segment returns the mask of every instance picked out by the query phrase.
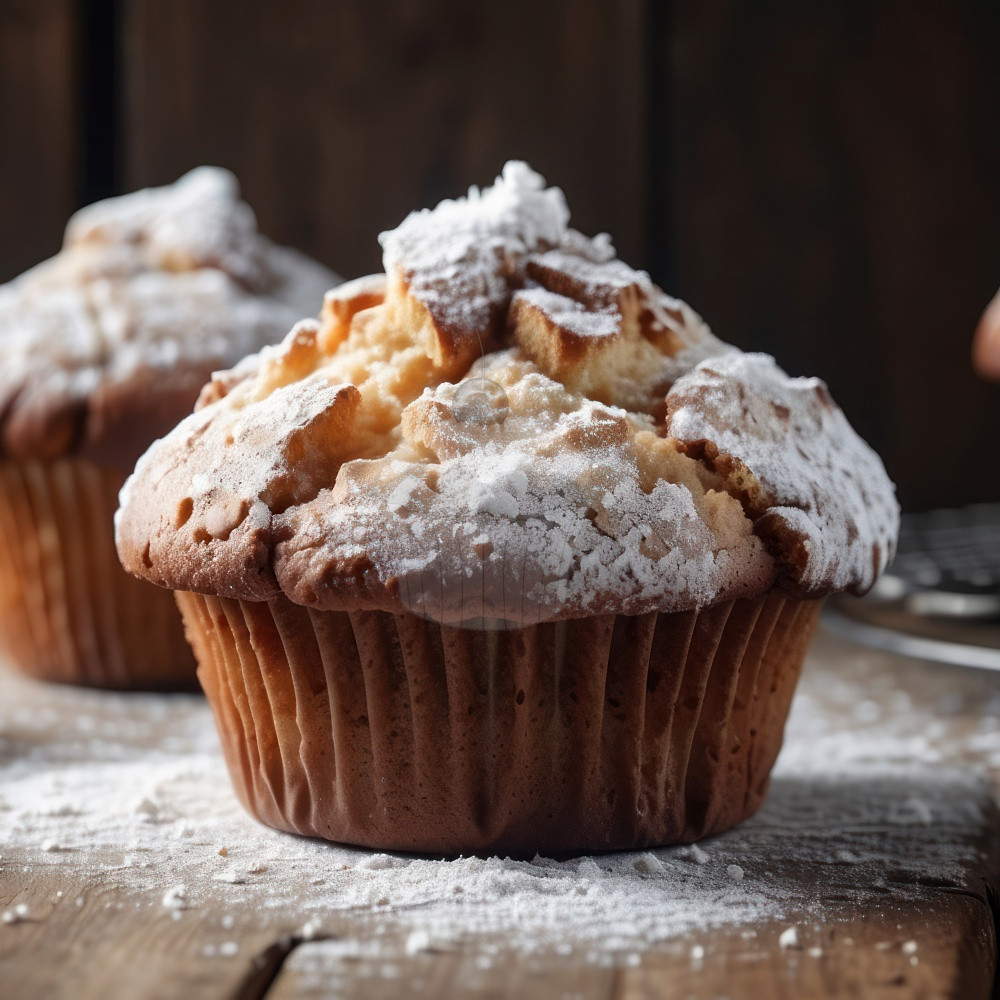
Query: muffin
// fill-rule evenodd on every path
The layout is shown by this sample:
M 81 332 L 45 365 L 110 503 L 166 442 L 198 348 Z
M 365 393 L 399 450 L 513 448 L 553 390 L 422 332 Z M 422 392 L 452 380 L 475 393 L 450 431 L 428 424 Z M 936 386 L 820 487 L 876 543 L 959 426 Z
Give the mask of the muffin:
M 199 168 L 169 187 L 141 191 L 86 207 L 69 221 L 62 252 L 0 288 L 0 639 L 9 661 L 26 673 L 49 680 L 122 688 L 196 687 L 193 658 L 171 597 L 123 573 L 115 552 L 112 522 L 119 490 L 142 450 L 189 413 L 210 374 L 281 338 L 296 319 L 319 311 L 324 292 L 338 280 L 325 268 L 294 251 L 275 246 L 257 233 L 253 211 L 240 200 L 236 178 L 221 169 Z
M 736 825 L 762 802 L 809 637 L 825 594 L 869 589 L 892 553 L 899 519 L 894 490 L 878 457 L 858 438 L 819 380 L 790 378 L 767 355 L 743 353 L 717 340 L 696 313 L 616 258 L 607 236 L 589 239 L 569 228 L 564 196 L 522 163 L 509 163 L 492 188 L 411 216 L 382 238 L 385 274 L 352 281 L 327 294 L 322 315 L 205 386 L 196 411 L 142 457 L 122 493 L 116 538 L 124 567 L 147 581 L 175 589 L 237 793 L 250 813 L 275 828 L 371 847 L 449 854 L 599 851 L 691 841 Z

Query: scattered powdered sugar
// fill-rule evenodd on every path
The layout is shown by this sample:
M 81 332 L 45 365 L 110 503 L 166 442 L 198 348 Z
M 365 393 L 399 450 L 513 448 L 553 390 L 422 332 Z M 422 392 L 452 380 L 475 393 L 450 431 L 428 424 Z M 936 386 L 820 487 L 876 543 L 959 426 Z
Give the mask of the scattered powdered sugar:
M 598 311 L 588 308 L 585 304 L 539 287 L 530 287 L 515 293 L 515 300 L 532 305 L 543 313 L 557 326 L 581 337 L 599 338 L 603 337 L 610 338 L 618 333 L 621 322 L 621 316 L 611 312 Z
M 694 863 L 701 864 L 706 864 L 709 860 L 708 854 L 695 843 L 686 848 L 687 855 Z
M 0 674 L 0 780 L 5 806 L 0 812 L 1 870 L 25 867 L 57 889 L 94 881 L 126 906 L 225 932 L 204 942 L 214 957 L 233 956 L 245 931 L 264 926 L 312 940 L 342 934 L 347 919 L 354 935 L 329 944 L 335 953 L 384 957 L 395 947 L 413 955 L 472 941 L 526 951 L 566 949 L 592 960 L 627 963 L 634 951 L 686 938 L 693 958 L 705 955 L 696 935 L 712 927 L 774 928 L 784 948 L 811 947 L 807 927 L 830 916 L 823 903 L 824 889 L 864 906 L 883 905 L 888 886 L 898 896 L 922 883 L 964 885 L 982 858 L 973 833 L 983 828 L 988 800 L 983 768 L 1000 768 L 1000 703 L 987 680 L 964 683 L 960 711 L 942 716 L 936 706 L 956 694 L 949 671 L 914 665 L 910 675 L 913 700 L 902 703 L 899 677 L 879 668 L 880 654 L 844 653 L 844 645 L 821 637 L 819 658 L 808 665 L 767 802 L 758 815 L 736 830 L 697 845 L 560 860 L 459 859 L 449 861 L 357 849 L 294 837 L 267 829 L 244 815 L 229 787 L 206 704 L 196 697 L 123 696 L 45 687 Z M 2 917 L 6 924 L 46 918 L 23 899 L 13 898 Z M 864 693 L 883 707 L 877 719 L 857 724 L 850 715 Z M 59 843 L 59 853 L 46 853 L 47 842 Z M 917 941 L 904 948 L 916 958 Z
M 649 874 L 654 875 L 663 874 L 665 870 L 662 862 L 651 852 L 647 851 L 639 855 L 633 866 L 635 870 L 645 874 Z
M 187 887 L 183 885 L 178 885 L 167 889 L 162 898 L 162 904 L 165 908 L 173 910 L 186 909 L 188 906 Z
M 9 925 L 23 922 L 28 920 L 30 912 L 27 904 L 21 903 L 11 909 L 6 911 L 2 915 L 2 922 Z
M 419 929 L 411 932 L 406 939 L 405 950 L 407 954 L 412 955 L 431 950 L 432 945 L 430 935 L 426 929 Z
M 783 931 L 779 938 L 779 946 L 783 949 L 794 949 L 800 947 L 797 927 L 793 926 Z

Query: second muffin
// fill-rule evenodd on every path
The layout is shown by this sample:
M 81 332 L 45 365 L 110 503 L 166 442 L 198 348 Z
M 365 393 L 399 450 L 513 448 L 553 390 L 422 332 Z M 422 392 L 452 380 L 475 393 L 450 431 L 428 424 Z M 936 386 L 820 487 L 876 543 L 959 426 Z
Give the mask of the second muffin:
M 0 639 L 13 665 L 38 678 L 111 687 L 191 687 L 195 681 L 193 660 L 170 596 L 123 574 L 114 551 L 112 520 L 120 487 L 141 451 L 188 413 L 210 373 L 279 338 L 297 318 L 317 313 L 325 290 L 338 281 L 331 272 L 297 252 L 275 246 L 258 233 L 252 209 L 240 200 L 235 177 L 221 169 L 199 168 L 170 187 L 141 191 L 84 208 L 69 221 L 63 251 L 0 289 Z

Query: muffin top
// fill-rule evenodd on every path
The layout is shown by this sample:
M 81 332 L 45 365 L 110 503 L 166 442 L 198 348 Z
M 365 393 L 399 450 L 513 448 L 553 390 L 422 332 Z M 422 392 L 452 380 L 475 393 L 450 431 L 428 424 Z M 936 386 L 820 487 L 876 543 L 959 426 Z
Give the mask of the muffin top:
M 893 552 L 899 520 L 894 490 L 878 457 L 854 432 L 820 380 L 788 377 L 768 355 L 743 353 L 717 339 L 693 310 L 617 259 L 607 236 L 588 239 L 570 228 L 564 196 L 523 163 L 511 162 L 493 187 L 409 216 L 397 230 L 381 235 L 386 273 L 349 282 L 327 294 L 319 322 L 301 321 L 279 346 L 264 349 L 206 384 L 194 413 L 144 455 L 123 490 L 116 524 L 120 556 L 129 571 L 163 586 L 255 601 L 283 593 L 294 602 L 318 609 L 404 609 L 445 624 L 508 627 L 592 614 L 687 610 L 781 586 L 799 597 L 869 589 Z
M 148 444 L 188 414 L 211 373 L 281 338 L 299 317 L 318 313 L 324 292 L 339 280 L 330 271 L 299 253 L 276 246 L 258 233 L 252 209 L 240 200 L 237 182 L 228 171 L 202 166 L 168 187 L 145 190 L 91 205 L 70 218 L 62 252 L 0 288 L 0 457 L 47 460 L 73 454 L 128 470 Z

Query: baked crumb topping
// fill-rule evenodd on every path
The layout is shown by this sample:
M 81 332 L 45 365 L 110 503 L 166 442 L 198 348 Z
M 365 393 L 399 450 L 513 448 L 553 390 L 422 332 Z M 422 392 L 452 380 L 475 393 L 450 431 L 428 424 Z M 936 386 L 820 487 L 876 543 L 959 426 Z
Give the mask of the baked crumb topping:
M 762 592 L 777 583 L 803 595 L 870 587 L 892 553 L 898 518 L 893 489 L 877 456 L 859 439 L 817 379 L 791 379 L 767 356 L 744 354 L 716 339 L 695 312 L 616 258 L 607 236 L 589 239 L 571 229 L 563 196 L 522 163 L 509 163 L 493 187 L 412 215 L 382 238 L 386 274 L 352 281 L 327 294 L 320 321 L 299 323 L 283 342 L 216 376 L 203 391 L 198 410 L 144 456 L 123 492 L 118 521 L 119 550 L 128 569 L 165 586 L 259 600 L 282 591 L 298 603 L 322 609 L 403 608 L 449 624 L 505 627 L 589 614 L 685 610 Z

